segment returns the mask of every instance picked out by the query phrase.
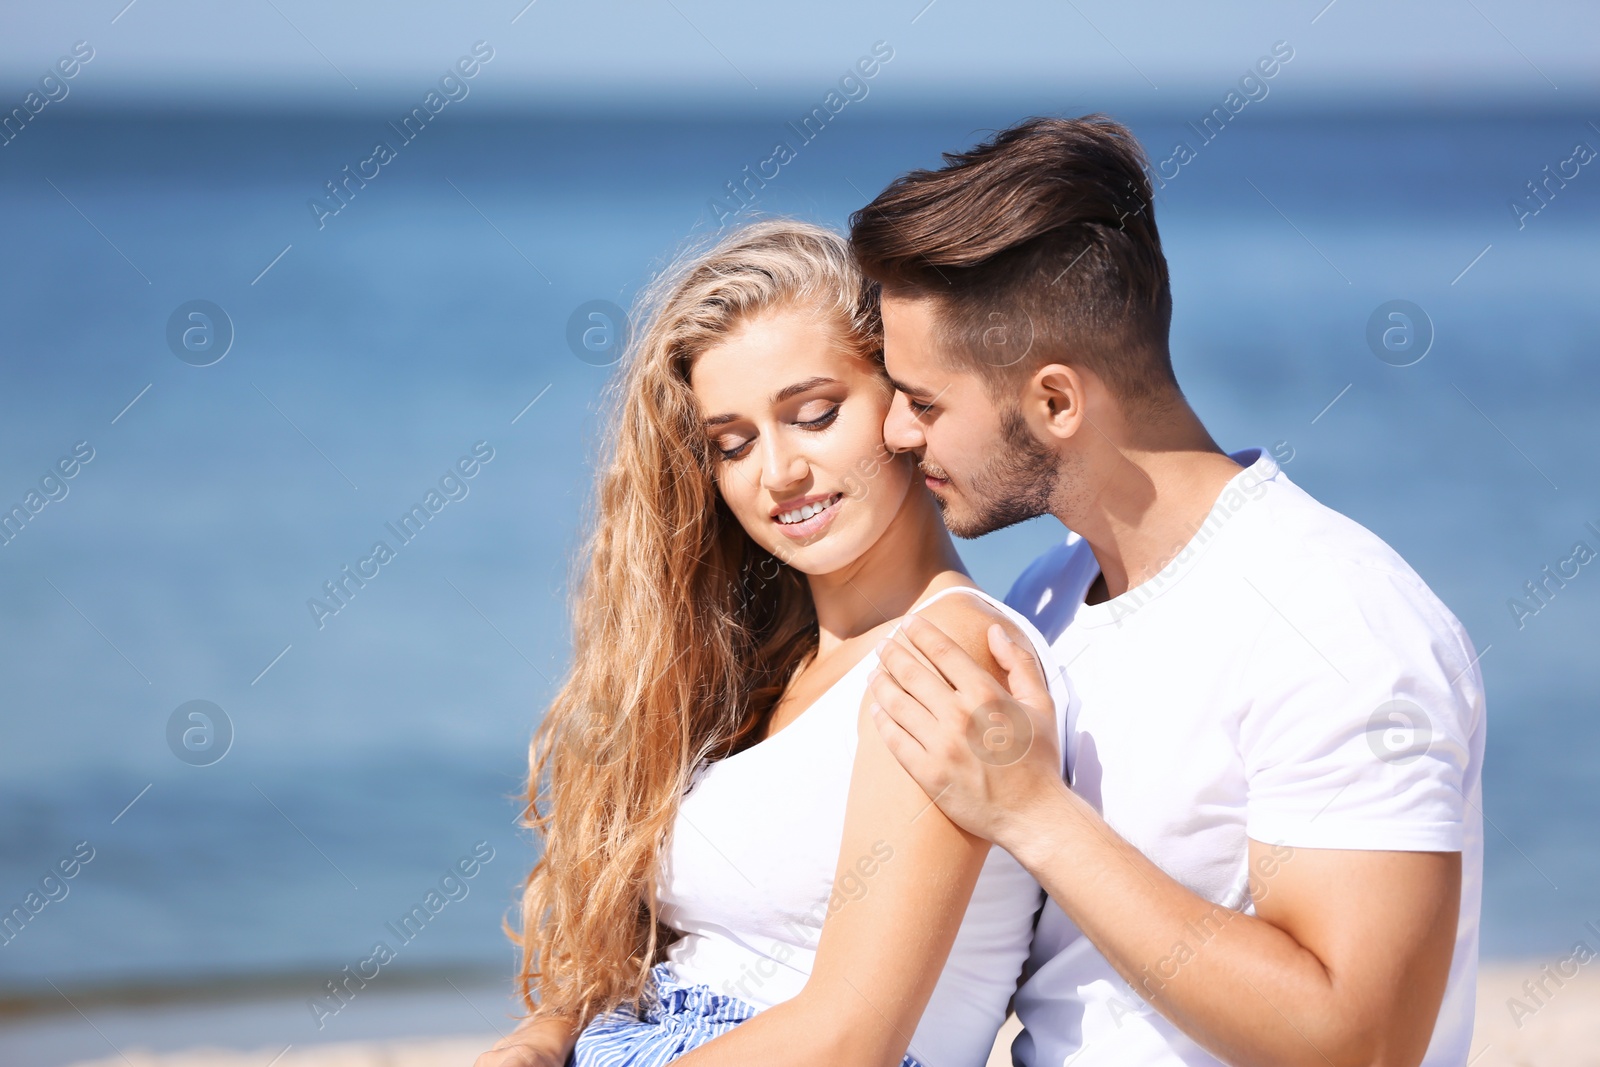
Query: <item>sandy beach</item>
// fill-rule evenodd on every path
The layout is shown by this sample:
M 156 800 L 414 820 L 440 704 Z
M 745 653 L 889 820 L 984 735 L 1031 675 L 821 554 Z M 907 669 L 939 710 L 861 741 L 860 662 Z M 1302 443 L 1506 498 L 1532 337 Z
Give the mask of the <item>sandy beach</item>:
M 410 991 L 374 999 L 359 1024 L 363 1037 L 287 1046 L 257 1039 L 233 1041 L 217 1035 L 236 1032 L 245 1039 L 288 1003 L 136 1010 L 139 1038 L 111 1047 L 111 1034 L 133 1022 L 118 1020 L 118 1013 L 68 1014 L 0 1027 L 0 1061 L 33 1067 L 388 1067 L 466 1067 L 509 1026 L 496 991 L 482 986 L 443 992 Z M 1480 974 L 1471 1067 L 1598 1067 L 1600 1060 L 1600 967 L 1549 960 L 1486 963 Z M 81 1042 L 85 1038 L 98 1041 L 105 1054 L 61 1057 L 48 1050 Z M 1014 1029 L 1015 1020 L 1003 1033 L 989 1067 L 1001 1067 L 1008 1062 L 1003 1049 Z M 478 1021 L 445 1033 L 437 1028 L 469 1016 Z M 424 1028 L 431 1032 L 407 1037 L 379 1035 L 417 1032 Z

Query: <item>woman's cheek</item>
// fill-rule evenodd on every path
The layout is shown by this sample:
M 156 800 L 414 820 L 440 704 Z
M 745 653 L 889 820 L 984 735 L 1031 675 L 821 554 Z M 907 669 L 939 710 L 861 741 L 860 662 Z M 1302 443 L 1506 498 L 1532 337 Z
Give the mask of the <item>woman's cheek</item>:
M 752 486 L 752 480 L 734 468 L 737 461 L 726 461 L 719 472 L 717 480 L 718 491 L 736 519 L 750 536 L 760 544 L 767 548 L 767 530 L 755 501 L 756 494 Z
M 734 516 L 742 523 L 744 522 L 745 504 L 738 491 L 737 478 L 731 474 L 732 462 L 724 460 L 721 465 L 714 480 L 717 492 Z

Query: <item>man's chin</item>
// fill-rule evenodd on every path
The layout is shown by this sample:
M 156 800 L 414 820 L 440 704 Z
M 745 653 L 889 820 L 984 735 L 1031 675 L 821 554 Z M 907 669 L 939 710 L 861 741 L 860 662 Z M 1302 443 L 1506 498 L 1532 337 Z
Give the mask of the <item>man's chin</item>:
M 1024 521 L 1035 516 L 1014 513 L 1013 509 L 990 507 L 976 512 L 966 503 L 966 499 L 946 479 L 938 486 L 929 485 L 930 494 L 948 531 L 956 537 L 965 540 L 973 540 Z
M 935 492 L 934 498 L 942 519 L 948 531 L 958 538 L 968 540 L 980 537 L 990 531 L 968 509 L 957 506 L 951 501 Z
M 1023 510 L 1012 508 L 990 508 L 978 513 L 969 508 L 956 506 L 952 503 L 935 496 L 945 526 L 951 534 L 963 540 L 974 540 L 1029 520 L 1044 512 L 1030 514 Z

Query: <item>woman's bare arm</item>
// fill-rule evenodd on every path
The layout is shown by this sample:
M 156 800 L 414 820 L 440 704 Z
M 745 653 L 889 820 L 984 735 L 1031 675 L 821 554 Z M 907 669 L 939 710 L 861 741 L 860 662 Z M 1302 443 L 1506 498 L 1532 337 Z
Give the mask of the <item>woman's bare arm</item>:
M 829 906 L 811 976 L 801 994 L 769 1009 L 676 1061 L 684 1067 L 745 1067 L 754 1061 L 775 1067 L 830 1064 L 893 1067 L 905 1054 L 948 956 L 990 846 L 951 823 L 889 753 L 869 715 L 870 697 L 864 699 L 858 724 L 858 746 L 835 885 L 852 889 Z M 989 652 L 986 631 L 995 621 L 1011 627 L 997 611 L 969 596 L 942 598 L 919 613 L 931 618 L 1000 679 L 1006 676 Z
M 473 1067 L 563 1067 L 575 1043 L 577 1032 L 570 1021 L 558 1017 L 546 1016 L 529 1018 L 510 1034 L 476 1059 Z

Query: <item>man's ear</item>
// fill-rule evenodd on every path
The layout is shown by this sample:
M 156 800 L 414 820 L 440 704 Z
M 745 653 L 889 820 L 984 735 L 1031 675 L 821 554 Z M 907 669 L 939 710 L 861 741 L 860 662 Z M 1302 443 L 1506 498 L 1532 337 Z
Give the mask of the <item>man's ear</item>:
M 1024 408 L 1039 419 L 1043 430 L 1057 439 L 1069 439 L 1077 433 L 1083 421 L 1086 397 L 1086 384 L 1083 374 L 1076 368 L 1061 363 L 1052 363 L 1039 368 L 1030 379 L 1025 389 Z

